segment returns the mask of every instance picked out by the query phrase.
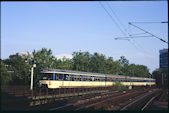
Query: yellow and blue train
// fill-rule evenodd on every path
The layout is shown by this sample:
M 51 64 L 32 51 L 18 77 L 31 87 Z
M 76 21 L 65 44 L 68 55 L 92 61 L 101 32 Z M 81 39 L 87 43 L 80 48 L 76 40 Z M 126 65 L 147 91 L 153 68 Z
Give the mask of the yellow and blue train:
M 44 86 L 51 89 L 60 88 L 65 88 L 82 87 L 103 87 L 112 86 L 115 82 L 116 81 L 120 81 L 123 85 L 128 86 L 148 86 L 155 85 L 155 79 L 149 78 L 137 77 L 133 77 L 118 75 L 106 74 L 96 73 L 77 71 L 66 70 L 58 69 L 41 69 L 40 72 L 41 76 L 41 80 L 39 81 L 39 85 L 42 86 Z

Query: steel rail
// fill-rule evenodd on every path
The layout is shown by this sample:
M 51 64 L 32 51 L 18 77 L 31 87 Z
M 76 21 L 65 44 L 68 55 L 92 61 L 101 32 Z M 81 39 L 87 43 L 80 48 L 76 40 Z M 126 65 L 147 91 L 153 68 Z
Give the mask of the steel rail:
M 73 106 L 73 104 L 66 104 L 68 105 L 61 106 L 54 108 L 49 109 L 48 111 L 52 111 L 64 108 L 71 106 Z
M 131 102 L 120 109 L 120 111 L 124 110 L 129 107 L 136 103 L 137 102 L 148 96 L 149 96 L 154 93 L 157 92 L 156 90 L 155 92 L 151 92 L 142 96 L 139 98 Z M 145 105 L 145 106 L 146 107 L 148 104 Z M 154 99 L 153 97 L 152 99 Z M 150 100 L 150 102 L 151 102 L 151 101 Z M 149 103 L 149 102 L 148 101 L 148 103 Z M 144 108 L 143 109 L 144 111 Z
M 117 95 L 114 97 L 115 96 L 111 97 L 113 96 L 109 96 L 106 98 L 102 98 L 99 100 L 98 101 L 100 102 L 95 102 L 90 104 L 84 105 L 81 106 L 76 109 L 77 110 L 79 110 L 85 108 L 97 107 L 106 103 L 105 102 L 107 103 L 108 102 L 111 100 L 117 101 L 117 99 L 119 99 L 123 97 L 130 96 L 134 94 L 140 93 L 137 91 L 133 92 L 131 92 L 123 93 L 123 95 L 119 95 L 121 96 Z M 143 92 L 145 92 L 144 90 Z
M 151 98 L 141 109 L 142 112 L 146 107 L 147 109 L 147 106 L 158 96 L 155 96 Z

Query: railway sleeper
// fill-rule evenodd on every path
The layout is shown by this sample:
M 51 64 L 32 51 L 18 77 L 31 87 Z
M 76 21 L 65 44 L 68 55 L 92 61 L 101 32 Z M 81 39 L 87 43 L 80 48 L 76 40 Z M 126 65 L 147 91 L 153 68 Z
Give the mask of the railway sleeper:
M 119 110 L 138 110 L 142 108 L 143 106 L 144 108 L 144 106 L 148 101 L 149 100 L 151 99 L 153 95 L 155 95 L 159 93 L 159 90 L 155 90 L 157 91 L 149 92 L 148 94 L 144 94 L 139 97 L 141 98 L 138 98 L 126 105 Z
M 102 109 L 103 105 L 104 107 L 112 104 L 109 103 L 112 103 L 113 100 L 113 102 L 118 101 L 122 100 L 120 99 L 118 99 L 122 97 L 123 94 L 123 96 L 127 96 L 131 95 L 131 97 L 134 93 L 138 94 L 138 91 L 133 91 L 132 94 L 130 93 L 131 91 L 126 92 L 128 93 L 124 92 L 120 92 L 110 95 L 103 96 L 103 97 L 98 99 L 94 99 L 94 101 L 92 101 L 86 105 L 82 105 L 85 107 L 79 107 L 81 108 L 76 110 L 85 109 Z

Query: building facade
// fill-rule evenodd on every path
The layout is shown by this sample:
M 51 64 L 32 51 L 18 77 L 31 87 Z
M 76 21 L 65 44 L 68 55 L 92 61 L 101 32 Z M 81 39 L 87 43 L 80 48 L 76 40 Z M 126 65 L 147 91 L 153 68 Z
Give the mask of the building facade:
M 160 55 L 160 60 L 159 58 L 160 62 L 160 69 L 163 70 L 168 70 L 168 49 L 163 49 L 159 51 Z

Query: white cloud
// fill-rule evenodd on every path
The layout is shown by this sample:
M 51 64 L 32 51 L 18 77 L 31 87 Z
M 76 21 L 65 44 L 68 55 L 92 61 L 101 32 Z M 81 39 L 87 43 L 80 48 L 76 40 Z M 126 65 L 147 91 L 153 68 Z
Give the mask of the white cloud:
M 28 55 L 33 56 L 33 54 L 32 53 L 27 51 L 28 52 L 19 52 L 19 55 L 23 56 L 26 55 L 27 56 Z
M 72 59 L 74 57 L 70 54 L 65 53 L 63 54 L 59 54 L 54 56 L 58 59 L 63 59 L 61 58 L 65 57 L 69 59 Z

